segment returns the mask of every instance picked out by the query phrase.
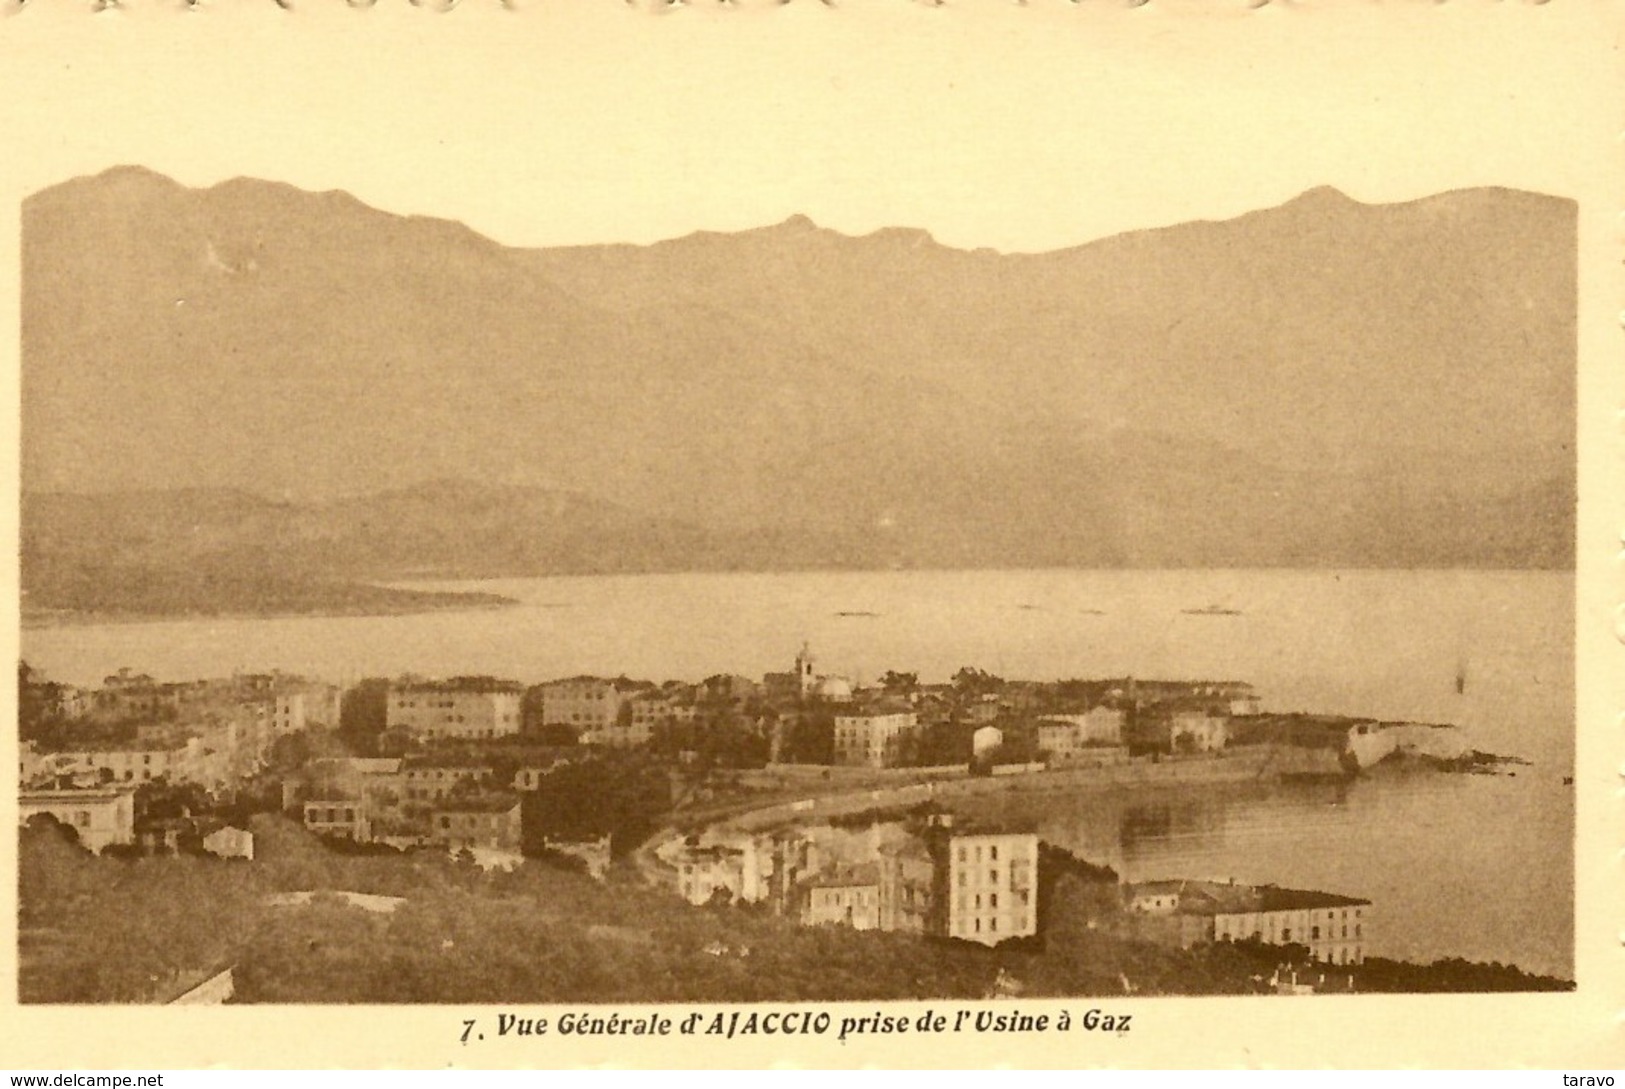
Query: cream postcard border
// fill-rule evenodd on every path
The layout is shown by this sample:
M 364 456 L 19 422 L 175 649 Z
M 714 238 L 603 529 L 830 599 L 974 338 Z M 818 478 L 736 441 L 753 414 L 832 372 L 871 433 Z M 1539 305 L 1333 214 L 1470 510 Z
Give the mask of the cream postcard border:
M 18 395 L 18 206 L 28 191 L 131 159 L 130 147 L 151 146 L 161 171 L 194 152 L 209 171 L 225 145 L 242 164 L 229 172 L 277 177 L 277 156 L 305 141 L 310 160 L 410 145 L 414 125 L 464 113 L 485 123 L 550 124 L 524 107 L 592 65 L 581 44 L 624 37 L 674 61 L 663 76 L 634 70 L 591 76 L 596 84 L 670 77 L 674 103 L 719 103 L 756 119 L 750 133 L 791 148 L 798 114 L 786 88 L 752 81 L 742 58 L 789 49 L 816 63 L 854 56 L 905 72 L 923 50 L 952 49 L 993 62 L 1029 48 L 1076 49 L 1079 64 L 1110 65 L 1138 50 L 1166 64 L 1170 94 L 1225 95 L 1228 69 L 1283 61 L 1282 102 L 1310 95 L 1285 72 L 1287 58 L 1327 56 L 1319 78 L 1354 86 L 1374 74 L 1351 63 L 1353 39 L 1388 72 L 1427 73 L 1430 80 L 1486 80 L 1502 90 L 1453 122 L 1494 131 L 1517 110 L 1539 110 L 1504 130 L 1545 139 L 1534 152 L 1513 139 L 1485 145 L 1483 163 L 1453 162 L 1462 185 L 1502 183 L 1498 169 L 1534 153 L 1580 203 L 1579 538 L 1577 588 L 1577 992 L 1568 995 L 1158 999 L 1020 1002 L 1028 1012 L 1106 1008 L 1136 1015 L 1130 1035 L 874 1037 L 841 1045 L 828 1038 L 541 1040 L 460 1047 L 460 1021 L 506 1007 L 166 1007 L 16 1007 L 16 838 L 0 839 L 0 1066 L 45 1069 L 253 1067 L 726 1067 L 747 1066 L 1094 1067 L 1618 1067 L 1625 1054 L 1625 884 L 1621 869 L 1625 678 L 1621 511 L 1625 222 L 1623 8 L 1574 0 L 1546 3 L 1263 4 L 1223 0 L 1154 0 L 1141 8 L 1111 0 L 1037 0 L 1026 6 L 992 0 L 843 0 L 839 5 L 588 0 L 515 0 L 510 7 L 467 0 L 449 15 L 391 0 L 357 10 L 338 0 L 293 0 L 292 11 L 250 0 L 206 0 L 193 12 L 180 0 L 133 0 L 95 15 L 88 0 L 0 0 L 0 209 L 0 384 L 14 409 Z M 793 172 L 779 194 L 740 186 L 723 161 L 701 186 L 648 179 L 647 201 L 700 200 L 712 219 L 754 226 L 799 210 Z M 405 74 L 428 50 L 457 56 L 464 81 L 371 100 L 363 77 L 382 68 Z M 1025 100 L 1044 88 L 1013 83 L 1002 105 L 969 107 L 945 93 L 940 104 L 989 140 L 1021 121 Z M 1371 82 L 1368 91 L 1378 115 L 1424 117 L 1438 105 L 1421 84 Z M 487 83 L 482 51 L 519 44 L 536 58 L 533 83 Z M 6 727 L 0 825 L 14 827 L 15 729 Z M 14 658 L 18 636 L 15 558 L 7 555 L 3 636 Z M 0 515 L 15 535 L 18 456 L 14 440 L 0 450 L 8 496 Z M 1531 46 L 1513 66 L 1486 43 L 1511 36 Z M 471 217 L 497 195 L 473 191 L 448 218 Z M 1388 162 L 1426 160 L 1437 147 L 1396 145 Z M 441 159 L 427 143 L 424 162 L 395 161 L 387 167 L 420 175 Z M 203 127 L 176 103 L 212 99 Z M 1319 116 L 1329 135 L 1365 117 Z M 647 241 L 636 209 L 627 209 L 629 241 Z M 15 691 L 7 675 L 3 721 L 15 723 Z M 613 96 L 577 102 L 583 110 L 616 110 Z M 1384 160 L 1365 170 L 1374 192 L 1382 190 Z M 1035 174 L 1034 199 L 1063 179 Z M 648 120 L 649 140 L 666 140 L 659 115 Z M 449 193 L 466 179 L 437 175 L 433 183 Z M 1192 185 L 1223 186 L 1218 170 Z M 781 110 L 783 132 L 761 127 Z M 708 68 L 676 63 L 701 54 Z

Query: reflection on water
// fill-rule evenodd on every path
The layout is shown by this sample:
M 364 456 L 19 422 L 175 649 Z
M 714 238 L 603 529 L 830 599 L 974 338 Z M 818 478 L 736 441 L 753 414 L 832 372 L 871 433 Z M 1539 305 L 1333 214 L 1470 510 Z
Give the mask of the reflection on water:
M 1561 777 L 1573 774 L 1573 576 L 1546 572 L 1416 571 L 1078 571 L 1074 570 L 677 575 L 535 579 L 439 585 L 500 593 L 523 602 L 509 609 L 385 617 L 248 619 L 51 627 L 23 632 L 24 655 L 56 679 L 89 685 L 123 665 L 170 680 L 278 668 L 349 681 L 367 675 L 483 673 L 536 681 L 579 673 L 697 680 L 715 673 L 783 671 L 802 640 L 811 640 L 821 669 L 871 680 L 887 668 L 916 672 L 927 682 L 971 664 L 1007 677 L 1046 679 L 1117 676 L 1232 679 L 1255 682 L 1269 710 L 1306 710 L 1451 723 L 1463 728 L 1468 745 L 1534 760 L 1517 778 L 1449 776 L 1293 786 L 1271 793 L 1227 786 L 1129 798 L 1104 792 L 1026 800 L 1050 837 L 1135 878 L 1188 875 L 1305 886 L 1369 897 L 1378 909 L 1374 951 L 1413 959 L 1460 955 L 1568 975 L 1572 972 L 1573 800 Z M 1240 615 L 1191 614 L 1216 601 Z
M 1091 861 L 1109 864 L 1128 881 L 1188 877 L 1316 889 L 1369 898 L 1374 902 L 1370 953 L 1421 961 L 1453 956 L 1514 963 L 1528 970 L 1573 977 L 1572 795 L 1559 777 L 1526 770 L 1519 777 L 1383 773 L 1350 782 L 1297 783 L 1275 786 L 1218 784 L 1156 791 L 1092 790 L 1064 794 L 1002 795 L 974 804 L 981 816 L 1037 819 L 1041 836 Z

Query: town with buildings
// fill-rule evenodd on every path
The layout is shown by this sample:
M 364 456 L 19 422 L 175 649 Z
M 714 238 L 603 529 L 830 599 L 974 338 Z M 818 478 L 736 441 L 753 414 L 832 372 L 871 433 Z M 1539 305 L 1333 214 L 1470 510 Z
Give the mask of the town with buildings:
M 1092 785 L 1118 788 L 1355 775 L 1387 759 L 1462 760 L 1458 731 L 1446 726 L 1263 711 L 1260 695 L 1247 682 L 1113 679 L 1042 682 L 1006 680 L 967 666 L 944 684 L 890 671 L 870 685 L 821 672 L 806 646 L 787 671 L 756 679 L 720 674 L 694 684 L 580 676 L 529 684 L 491 677 L 369 679 L 347 687 L 279 673 L 174 682 L 122 670 L 91 690 L 56 682 L 22 666 L 19 818 L 26 827 L 55 827 L 86 851 L 107 857 L 215 856 L 254 866 L 254 821 L 270 814 L 322 848 L 341 852 L 439 852 L 493 872 L 534 865 L 564 865 L 596 881 L 621 872 L 670 897 L 671 911 L 756 910 L 809 927 L 891 932 L 987 947 L 1043 939 L 1051 867 L 1083 866 L 1111 883 L 1104 910 L 1088 924 L 1175 949 L 1244 941 L 1289 948 L 1309 965 L 1361 965 L 1374 906 L 1355 889 L 1298 890 L 1211 880 L 1208 874 L 1132 885 L 1043 841 L 1035 827 L 973 815 L 979 793 Z

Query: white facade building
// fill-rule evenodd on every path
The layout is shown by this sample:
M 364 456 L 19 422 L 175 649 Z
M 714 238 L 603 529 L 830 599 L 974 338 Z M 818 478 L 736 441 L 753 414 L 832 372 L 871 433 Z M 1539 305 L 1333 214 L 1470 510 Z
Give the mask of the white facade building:
M 648 719 L 635 720 L 630 704 L 638 690 L 619 681 L 587 676 L 582 676 L 549 682 L 541 687 L 541 720 L 543 725 L 564 725 L 574 729 L 581 743 L 618 747 L 633 747 L 647 742 L 652 735 L 653 721 Z
M 1037 895 L 1038 837 L 1034 832 L 958 831 L 948 834 L 943 847 L 947 869 L 946 900 L 946 936 L 991 946 L 1005 940 L 1033 935 L 1037 933 Z
M 315 684 L 279 692 L 271 700 L 272 725 L 277 734 L 300 732 L 313 727 L 337 728 L 340 723 L 340 693 L 337 688 L 329 685 Z
M 1363 963 L 1372 904 L 1368 900 L 1324 892 L 1208 881 L 1155 881 L 1132 887 L 1126 894 L 1130 913 L 1159 921 L 1161 938 L 1187 947 L 1214 941 L 1251 941 L 1274 945 L 1305 946 L 1314 959 L 1336 965 Z
M 1122 744 L 1125 712 L 1116 708 L 1097 706 L 1084 713 L 1044 715 L 1038 722 L 1039 746 L 1058 755 L 1083 747 L 1114 746 Z
M 913 711 L 871 712 L 834 716 L 834 763 L 838 766 L 853 766 L 881 768 L 898 766 L 901 762 L 904 740 L 918 732 L 918 717 Z
M 134 789 L 125 787 L 108 787 L 96 789 L 26 790 L 19 793 L 19 824 L 25 824 L 31 816 L 46 814 L 74 829 L 82 846 L 97 854 L 114 844 L 128 845 L 134 842 Z
M 972 758 L 981 757 L 1000 748 L 1003 744 L 1004 736 L 1003 731 L 996 726 L 986 725 L 975 730 L 972 735 Z
M 387 699 L 387 726 L 391 729 L 402 729 L 415 738 L 423 740 L 463 740 L 486 739 L 517 735 L 521 729 L 520 709 L 521 687 L 515 683 L 482 679 L 455 679 L 447 682 L 416 682 L 391 685 Z

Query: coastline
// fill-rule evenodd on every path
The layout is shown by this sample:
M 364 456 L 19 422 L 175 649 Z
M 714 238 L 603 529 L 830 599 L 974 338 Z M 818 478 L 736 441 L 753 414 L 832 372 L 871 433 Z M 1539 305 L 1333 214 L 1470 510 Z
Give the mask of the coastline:
M 82 615 L 33 616 L 36 632 L 24 636 L 51 669 L 51 655 L 69 664 L 102 658 L 128 662 L 165 675 L 204 675 L 227 657 L 215 649 L 223 645 L 281 664 L 347 662 L 347 654 L 373 655 L 363 670 L 412 655 L 454 663 L 474 647 L 497 674 L 532 678 L 565 675 L 576 663 L 568 660 L 573 654 L 613 674 L 624 660 L 633 675 L 697 677 L 730 668 L 772 671 L 774 661 L 758 666 L 756 645 L 790 643 L 781 633 L 807 624 L 833 667 L 862 668 L 878 656 L 881 664 L 899 663 L 940 678 L 954 664 L 994 662 L 1001 673 L 1065 678 L 1074 661 L 1108 675 L 1113 660 L 1096 647 L 1119 628 L 1090 628 L 1071 618 L 1075 610 L 1138 600 L 1143 619 L 1121 618 L 1122 646 L 1109 654 L 1146 661 L 1148 676 L 1251 676 L 1254 668 L 1267 671 L 1266 651 L 1282 655 L 1284 676 L 1267 676 L 1268 692 L 1276 692 L 1281 708 L 1328 707 L 1332 714 L 1302 714 L 1319 728 L 1334 729 L 1331 720 L 1370 706 L 1374 713 L 1416 723 L 1415 733 L 1431 735 L 1425 724 L 1455 722 L 1464 747 L 1468 730 L 1483 748 L 1519 752 L 1518 739 L 1536 736 L 1528 725 L 1563 721 L 1548 711 L 1539 686 L 1521 686 L 1497 667 L 1504 661 L 1523 661 L 1521 641 L 1487 644 L 1492 649 L 1472 655 L 1465 697 L 1448 684 L 1461 656 L 1452 646 L 1432 657 L 1416 651 L 1441 642 L 1438 638 L 1375 644 L 1359 663 L 1314 656 L 1315 641 L 1305 636 L 1299 621 L 1318 615 L 1318 609 L 1274 614 L 1259 606 L 1252 615 L 1279 624 L 1290 637 L 1272 640 L 1250 660 L 1223 638 L 1225 621 L 1175 622 L 1182 633 L 1169 650 L 1159 652 L 1158 616 L 1186 602 L 1220 597 L 1228 582 L 1209 593 L 1205 581 L 1170 588 L 1067 577 L 1054 584 L 1040 580 L 952 580 L 959 596 L 947 595 L 958 615 L 997 623 L 990 649 L 935 635 L 936 611 L 905 612 L 907 606 L 939 587 L 936 582 L 849 586 L 838 582 L 771 588 L 754 607 L 721 602 L 709 611 L 684 608 L 697 587 L 684 580 L 634 580 L 586 589 L 490 585 L 491 589 L 534 600 L 500 614 L 493 604 L 472 607 L 464 597 L 437 605 L 327 611 L 326 616 L 417 616 L 421 619 L 261 624 L 219 616 L 184 619 L 130 614 L 105 618 L 117 627 L 102 633 L 80 629 Z M 1332 784 L 1277 785 L 1281 771 L 1262 772 L 1259 755 L 1242 750 L 1223 758 L 1173 759 L 1165 755 L 1161 764 L 1114 769 L 1071 768 L 1027 775 L 977 779 L 964 775 L 944 776 L 926 792 L 908 778 L 922 773 L 902 769 L 868 780 L 848 781 L 837 768 L 813 771 L 831 778 L 814 786 L 803 781 L 800 789 L 833 796 L 811 806 L 814 821 L 822 811 L 862 820 L 863 811 L 894 802 L 919 803 L 911 795 L 937 795 L 954 807 L 987 808 L 994 818 L 1007 812 L 1014 817 L 1067 808 L 1069 793 L 1077 796 L 1076 812 L 1051 820 L 1050 837 L 1093 859 L 1114 863 L 1111 853 L 1091 853 L 1097 825 L 1107 838 L 1117 835 L 1119 810 L 1135 808 L 1132 832 L 1141 839 L 1189 829 L 1193 820 L 1205 821 L 1226 804 L 1212 799 L 1281 790 L 1289 794 L 1332 795 L 1342 789 Z M 1523 957 L 1524 944 L 1507 945 L 1496 939 L 1395 944 L 1384 950 L 1391 956 L 1418 965 L 1449 955 L 1533 965 L 1555 977 L 1572 976 L 1572 939 L 1560 925 L 1547 927 L 1521 908 L 1533 896 L 1524 896 L 1500 916 L 1517 919 L 1532 932 L 1554 934 L 1558 951 Z M 1410 880 L 1392 866 L 1374 871 L 1389 887 L 1368 886 L 1358 872 L 1300 876 L 1301 867 L 1272 868 L 1267 857 L 1250 871 L 1237 869 L 1242 878 L 1367 895 L 1412 909 L 1414 900 L 1397 898 L 1393 886 Z M 1509 848 L 1504 858 L 1560 856 L 1561 821 L 1548 822 L 1559 835 L 1517 833 L 1521 825 L 1487 813 L 1481 826 Z M 1425 631 L 1480 631 L 1482 618 L 1497 615 L 1504 604 L 1501 595 L 1474 596 L 1463 620 L 1444 607 L 1436 611 L 1450 622 L 1421 625 Z M 743 801 L 742 820 L 771 819 L 772 812 L 753 818 L 748 813 L 770 808 L 773 796 L 725 785 L 694 793 L 694 800 L 710 811 L 710 802 Z M 1442 779 L 1433 768 L 1393 768 L 1396 774 L 1415 774 L 1419 794 L 1447 796 L 1468 783 L 1458 774 Z M 1544 793 L 1561 810 L 1574 795 L 1556 789 L 1557 779 L 1573 770 L 1561 760 L 1542 758 L 1534 777 L 1552 788 Z M 1235 595 L 1250 603 L 1284 595 L 1298 587 L 1298 580 L 1274 581 Z M 830 619 L 834 606 L 863 608 L 889 618 L 882 625 Z M 1396 841 L 1423 863 L 1435 861 L 1431 848 L 1442 839 L 1417 835 L 1415 842 Z M 1502 861 L 1459 867 L 1472 880 L 1492 881 L 1507 869 Z M 1455 601 L 1455 579 L 1431 582 L 1419 597 Z M 1326 584 L 1332 603 L 1368 597 L 1367 588 Z M 681 812 L 653 820 L 676 819 L 703 827 L 725 818 Z M 1533 597 L 1536 616 L 1550 582 L 1507 596 L 1509 601 Z M 1233 870 L 1187 863 L 1173 871 L 1201 876 Z M 623 639 L 630 619 L 645 623 L 645 636 L 636 644 Z M 1312 776 L 1327 754 L 1305 754 L 1301 773 Z M 146 660 L 144 648 L 175 644 L 180 652 Z M 568 615 L 545 612 L 544 595 L 577 610 Z M 1545 900 L 1567 887 L 1560 874 L 1543 884 Z M 570 634 L 555 652 L 545 635 L 551 631 Z M 318 613 L 281 609 L 281 615 L 308 621 Z M 1056 631 L 1080 631 L 1076 645 L 1056 637 Z M 1519 732 L 1492 729 L 1503 720 L 1520 722 Z M 1410 909 L 1403 933 L 1421 932 Z M 865 657 L 850 649 L 871 645 L 881 648 Z M 423 587 L 455 593 L 467 584 Z M 411 644 L 428 636 L 429 655 Z M 1308 648 L 1300 655 L 1287 654 L 1291 642 Z M 787 805 L 803 800 L 785 792 L 778 801 Z M 1395 687 L 1390 676 L 1419 679 Z M 94 678 L 104 673 L 83 668 L 77 675 Z M 709 650 L 691 651 L 687 631 L 695 632 L 691 642 Z M 1031 609 L 1020 603 L 1044 601 L 1044 609 Z M 1550 867 L 1537 865 L 1533 870 L 1551 878 Z M 786 757 L 811 759 L 792 747 Z M 1267 731 L 1247 731 L 1248 744 Z M 1526 778 L 1523 767 L 1515 769 L 1516 782 Z M 1010 682 L 1042 687 L 1055 682 Z M 1386 637 L 1388 624 L 1371 625 Z M 1424 863 L 1417 874 L 1436 872 Z M 1522 699 L 1526 687 L 1536 695 Z
M 1000 813 L 1006 800 L 1025 813 L 1050 805 L 1045 796 L 1078 795 L 1111 806 L 1157 804 L 1196 792 L 1215 797 L 1249 797 L 1259 789 L 1318 781 L 1334 791 L 1363 781 L 1375 784 L 1501 774 L 1483 769 L 1479 759 L 1455 761 L 1416 757 L 1394 759 L 1361 771 L 1312 777 L 1283 772 L 1266 751 L 1160 759 L 1133 766 L 1058 769 L 1000 776 L 926 776 L 907 783 L 831 783 L 805 784 L 802 797 L 776 797 L 754 804 L 712 805 L 703 814 L 673 814 L 670 822 L 637 846 L 627 860 L 652 887 L 675 887 L 677 875 L 662 856 L 680 842 L 734 844 L 760 836 L 776 837 L 825 827 L 834 834 L 860 835 L 873 826 L 908 824 L 944 810 L 975 820 L 976 807 L 990 804 Z M 1524 967 L 1524 961 L 1488 951 L 1468 952 L 1446 946 L 1404 953 L 1397 950 L 1369 957 L 1372 990 L 1450 990 L 1459 978 L 1505 974 L 1520 989 L 1574 989 L 1573 969 Z M 1505 763 L 1526 769 L 1530 762 L 1473 752 L 1493 766 Z M 1091 864 L 1118 865 L 1111 853 L 1074 856 Z M 1294 885 L 1286 873 L 1252 879 Z M 1066 842 L 1049 845 L 1065 852 L 1077 849 Z
M 1300 781 L 1348 782 L 1377 779 L 1393 774 L 1430 776 L 1498 774 L 1489 768 L 1506 765 L 1530 768 L 1531 762 L 1522 758 L 1475 752 L 1468 758 L 1453 760 L 1405 754 L 1360 772 L 1349 772 L 1324 750 L 1294 750 L 1284 746 L 1253 746 L 1210 754 L 1172 756 L 1096 766 L 1048 769 L 1017 774 L 980 776 L 942 769 L 899 769 L 893 783 L 872 775 L 863 783 L 855 776 L 840 784 L 840 777 L 812 779 L 799 772 L 805 786 L 821 783 L 841 788 L 807 796 L 736 807 L 734 815 L 708 821 L 699 828 L 726 826 L 743 830 L 763 830 L 816 818 L 845 817 L 866 811 L 902 811 L 927 803 L 1018 793 L 1029 794 L 1089 791 L 1155 791 L 1205 785 L 1260 784 Z M 779 774 L 788 786 L 801 768 L 827 770 L 814 765 L 791 765 L 766 769 L 765 774 Z M 694 831 L 695 824 L 678 820 L 679 825 Z
M 1011 775 L 936 777 L 893 785 L 867 785 L 836 793 L 778 803 L 751 810 L 721 823 L 742 830 L 759 831 L 812 819 L 849 816 L 868 810 L 902 810 L 927 803 L 1010 793 L 1042 793 L 1092 789 L 1096 790 L 1154 788 L 1176 785 L 1279 781 L 1279 773 L 1271 770 L 1274 753 L 1262 751 L 1228 753 L 1105 766 L 1053 769 Z
M 438 613 L 505 610 L 523 603 L 499 594 L 446 594 L 457 599 L 437 602 L 403 603 L 396 606 L 323 607 L 306 610 L 280 610 L 264 611 L 242 610 L 171 612 L 120 612 L 30 609 L 25 606 L 20 617 L 21 631 L 82 627 L 223 621 L 236 622 L 268 620 L 374 618 L 425 615 Z
M 375 593 L 482 600 L 508 605 L 528 604 L 525 600 L 475 587 L 546 580 L 753 576 L 782 578 L 875 575 L 932 576 L 992 573 L 1034 575 L 1085 573 L 1108 574 L 1315 574 L 1329 572 L 1352 575 L 1437 574 L 1470 574 L 1475 576 L 1574 575 L 1570 566 L 1447 565 L 1410 567 L 1349 565 L 1321 568 L 1284 563 L 1211 567 L 1194 565 L 1098 565 L 1079 567 L 1056 563 L 1004 564 L 967 568 L 949 565 L 910 565 L 897 567 L 860 563 L 677 567 L 653 566 L 619 568 L 589 567 L 473 575 L 455 568 L 437 573 L 418 572 L 408 577 L 390 576 L 333 583 L 334 587 Z M 458 605 L 334 605 L 303 609 L 265 609 L 221 607 L 144 611 L 109 608 L 32 608 L 23 601 L 24 627 L 227 618 L 236 619 L 281 619 L 289 617 L 384 616 L 434 612 Z M 1184 617 L 1246 618 L 1248 610 L 1183 607 L 1175 610 Z M 883 614 L 865 609 L 835 612 L 846 618 L 875 618 Z M 1108 612 L 1096 609 L 1085 612 L 1102 617 Z

